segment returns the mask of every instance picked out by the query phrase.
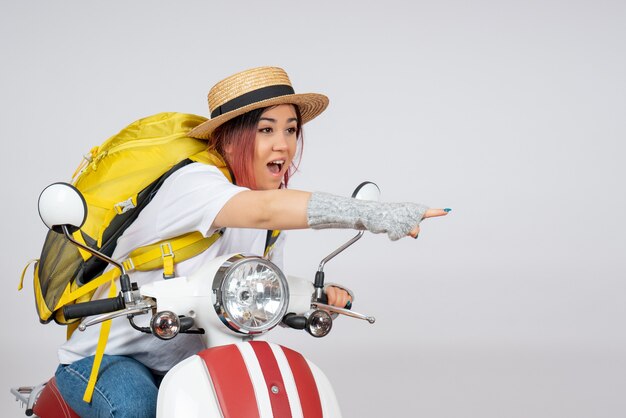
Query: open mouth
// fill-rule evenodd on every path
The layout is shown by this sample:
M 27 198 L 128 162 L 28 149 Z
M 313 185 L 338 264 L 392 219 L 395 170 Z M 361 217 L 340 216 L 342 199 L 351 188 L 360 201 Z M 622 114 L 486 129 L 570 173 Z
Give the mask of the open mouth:
M 274 160 L 276 161 L 272 161 L 267 164 L 268 169 L 273 175 L 277 175 L 281 172 L 283 167 L 285 163 L 285 160 Z

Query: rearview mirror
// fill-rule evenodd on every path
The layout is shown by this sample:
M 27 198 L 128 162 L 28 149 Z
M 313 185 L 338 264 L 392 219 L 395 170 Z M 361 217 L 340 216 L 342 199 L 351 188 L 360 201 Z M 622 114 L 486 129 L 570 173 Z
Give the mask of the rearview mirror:
M 351 197 L 361 200 L 379 201 L 380 197 L 380 189 L 376 184 L 372 182 L 367 181 L 362 183 L 356 188 Z
M 87 213 L 87 206 L 84 198 L 78 189 L 67 183 L 60 183 L 49 184 L 42 192 L 39 197 L 38 204 L 39 215 L 46 226 L 56 232 L 62 233 L 61 226 L 66 225 L 70 231 L 75 231 L 81 228 L 86 219 Z

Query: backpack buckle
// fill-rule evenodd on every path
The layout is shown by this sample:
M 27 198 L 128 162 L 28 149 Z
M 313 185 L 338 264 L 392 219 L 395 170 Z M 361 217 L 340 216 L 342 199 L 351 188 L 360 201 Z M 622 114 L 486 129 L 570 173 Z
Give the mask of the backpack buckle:
M 136 206 L 134 202 L 132 197 L 128 198 L 128 199 L 118 203 L 114 205 L 114 208 L 117 214 L 119 215 L 129 211 L 130 210 L 135 208 Z
M 174 270 L 174 254 L 173 249 L 170 242 L 167 242 L 160 245 L 160 247 L 163 263 L 163 279 L 170 279 L 175 277 Z

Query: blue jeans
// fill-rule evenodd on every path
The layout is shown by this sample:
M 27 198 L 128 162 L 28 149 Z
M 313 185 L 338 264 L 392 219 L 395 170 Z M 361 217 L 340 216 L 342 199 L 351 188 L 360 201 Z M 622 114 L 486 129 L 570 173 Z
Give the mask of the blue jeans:
M 64 399 L 76 413 L 82 417 L 148 418 L 155 417 L 159 378 L 154 377 L 149 369 L 139 362 L 129 357 L 105 355 L 102 360 L 91 404 L 84 402 L 83 397 L 91 371 L 94 356 L 85 358 L 69 365 L 60 365 L 55 373 L 57 385 Z

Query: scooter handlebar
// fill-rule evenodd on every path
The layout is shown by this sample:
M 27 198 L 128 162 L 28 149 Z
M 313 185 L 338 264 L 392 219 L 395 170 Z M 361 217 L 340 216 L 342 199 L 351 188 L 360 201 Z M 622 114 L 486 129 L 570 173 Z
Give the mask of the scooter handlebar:
M 63 312 L 65 319 L 73 319 L 111 312 L 117 311 L 125 308 L 125 303 L 121 292 L 117 297 L 97 300 L 69 305 L 63 307 Z

